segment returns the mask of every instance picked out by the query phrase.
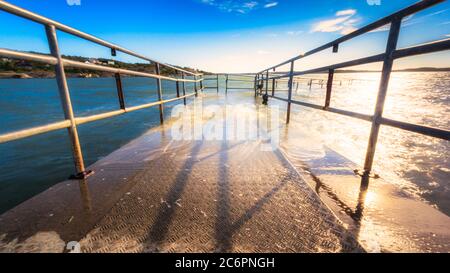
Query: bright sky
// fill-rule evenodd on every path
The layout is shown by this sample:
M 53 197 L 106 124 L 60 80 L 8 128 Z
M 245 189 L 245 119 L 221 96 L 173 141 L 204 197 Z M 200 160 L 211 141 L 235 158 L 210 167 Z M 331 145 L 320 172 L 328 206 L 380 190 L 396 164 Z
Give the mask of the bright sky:
M 337 38 L 353 30 L 416 2 L 417 0 L 160 0 L 124 0 L 120 1 L 102 0 L 7 0 L 11 3 L 48 17 L 161 61 L 178 65 L 194 67 L 213 72 L 256 72 Z M 421 43 L 450 37 L 450 0 L 408 18 L 403 24 L 399 47 L 403 47 Z M 44 31 L 41 26 L 0 11 L 0 47 L 41 52 L 48 52 Z M 323 64 L 328 64 L 382 52 L 385 47 L 387 31 L 382 29 L 341 45 L 339 54 L 323 53 L 314 58 L 306 59 L 297 65 L 306 68 Z M 59 34 L 63 53 L 91 57 L 109 57 L 109 50 L 83 41 L 65 34 Z M 423 57 L 409 58 L 398 62 L 395 68 L 418 67 L 426 66 L 449 67 L 450 53 L 440 53 Z M 67 3 L 79 1 L 81 5 L 70 5 Z M 133 61 L 135 59 L 125 58 L 119 55 L 119 59 Z

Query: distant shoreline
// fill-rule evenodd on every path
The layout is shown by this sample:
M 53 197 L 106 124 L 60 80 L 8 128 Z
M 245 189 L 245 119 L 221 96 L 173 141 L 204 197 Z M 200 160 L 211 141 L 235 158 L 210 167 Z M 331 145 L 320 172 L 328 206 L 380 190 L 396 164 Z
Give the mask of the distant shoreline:
M 42 78 L 55 78 L 54 66 L 34 61 L 29 61 L 6 58 L 0 58 L 0 79 L 19 79 Z M 67 56 L 63 55 L 64 58 L 82 63 L 98 65 L 120 69 L 130 70 L 155 74 L 155 65 L 152 63 L 129 63 L 111 59 L 99 58 L 89 58 L 77 56 Z M 83 69 L 68 67 L 65 70 L 67 77 L 72 78 L 91 78 L 112 77 L 115 75 L 110 72 L 98 71 L 87 69 Z M 162 66 L 159 72 L 163 75 L 174 75 L 177 71 L 173 68 Z M 209 74 L 206 72 L 197 70 L 187 67 L 177 67 L 188 71 L 198 73 Z
M 50 71 L 38 71 L 22 72 L 8 71 L 0 72 L 0 79 L 50 79 L 55 77 L 54 73 Z M 425 68 L 427 69 L 419 68 L 412 68 L 414 69 L 393 70 L 394 73 L 403 72 L 419 72 L 423 73 L 438 72 L 450 72 L 450 68 Z M 114 76 L 112 75 L 90 74 L 82 73 L 67 73 L 67 78 L 108 78 Z M 335 73 L 343 74 L 362 73 L 381 73 L 381 71 L 367 70 L 343 70 L 339 71 L 335 71 Z M 318 74 L 323 74 L 327 72 L 315 73 Z

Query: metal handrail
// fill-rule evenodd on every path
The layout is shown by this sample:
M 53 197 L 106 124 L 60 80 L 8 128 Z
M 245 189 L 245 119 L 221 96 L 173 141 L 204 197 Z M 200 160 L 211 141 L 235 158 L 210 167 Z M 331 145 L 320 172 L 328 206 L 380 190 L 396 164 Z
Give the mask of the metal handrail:
M 423 0 L 344 36 L 324 45 L 257 73 L 254 79 L 255 96 L 263 92 L 262 88 L 265 84 L 265 94 L 273 98 L 287 102 L 287 115 L 286 120 L 289 124 L 291 109 L 291 104 L 294 104 L 347 116 L 371 122 L 372 126 L 364 165 L 364 175 L 369 175 L 372 170 L 377 141 L 381 125 L 389 126 L 445 140 L 450 140 L 450 131 L 441 129 L 388 119 L 383 117 L 384 104 L 386 99 L 389 81 L 392 70 L 393 64 L 396 59 L 418 55 L 450 50 L 450 39 L 445 39 L 401 49 L 397 49 L 397 45 L 402 19 L 434 5 L 447 1 L 445 0 Z M 373 115 L 368 115 L 330 107 L 333 83 L 335 70 L 337 69 L 371 63 L 383 62 L 383 66 L 377 100 L 375 110 Z M 321 67 L 302 71 L 295 71 L 294 67 L 295 61 L 322 51 L 329 48 L 333 48 L 333 53 L 337 53 L 339 49 L 339 44 L 371 31 L 390 24 L 389 34 L 386 49 L 384 53 L 331 65 Z M 319 105 L 292 99 L 292 92 L 295 76 L 324 72 L 328 72 L 326 96 L 324 105 Z M 287 99 L 276 96 L 275 93 L 276 80 L 288 78 L 288 97 Z M 289 73 L 284 73 L 276 72 L 276 68 L 290 63 L 290 69 Z M 269 80 L 272 80 L 272 94 L 268 95 L 269 85 Z
M 203 74 L 195 73 L 175 67 L 147 57 L 104 40 L 73 28 L 58 22 L 42 16 L 9 3 L 5 1 L 0 1 L 0 9 L 23 18 L 39 23 L 43 25 L 52 25 L 57 29 L 64 32 L 78 37 L 109 48 L 113 51 L 118 51 L 143 60 L 148 61 L 152 63 L 157 63 L 184 73 L 194 76 L 199 76 Z
M 148 73 L 116 68 L 107 66 L 80 62 L 63 58 L 62 59 L 63 63 L 65 67 L 69 67 L 92 70 L 99 71 L 108 72 L 116 74 L 116 73 L 124 75 L 144 77 L 172 81 L 195 82 L 199 82 L 204 80 L 202 79 L 197 80 L 185 79 L 181 79 Z M 57 58 L 48 55 L 32 53 L 16 51 L 8 49 L 0 48 L 0 56 L 10 58 L 39 62 L 47 64 L 54 65 L 57 63 Z
M 68 131 L 72 146 L 72 153 L 77 173 L 71 177 L 77 179 L 84 179 L 93 173 L 85 168 L 83 155 L 76 126 L 83 124 L 120 115 L 131 112 L 151 107 L 158 106 L 160 114 L 160 122 L 164 123 L 164 104 L 182 99 L 186 105 L 186 98 L 196 95 L 203 90 L 203 74 L 193 73 L 170 65 L 164 64 L 108 42 L 65 25 L 0 0 L 0 9 L 44 25 L 51 54 L 49 55 L 24 52 L 0 48 L 0 56 L 10 58 L 39 62 L 55 66 L 55 76 L 65 119 L 61 121 L 37 127 L 25 129 L 0 135 L 0 144 L 66 128 Z M 76 117 L 73 110 L 64 67 L 71 67 L 113 73 L 115 77 L 120 110 L 117 110 L 85 117 Z M 57 29 L 111 49 L 111 53 L 114 57 L 117 51 L 151 62 L 155 65 L 156 74 L 148 73 L 93 64 L 80 62 L 63 58 L 60 51 L 56 33 Z M 157 87 L 158 101 L 131 107 L 126 107 L 122 84 L 121 75 L 127 75 L 157 79 Z M 176 81 L 177 97 L 163 101 L 161 80 Z M 161 75 L 160 66 L 168 67 L 181 74 L 181 78 L 175 78 Z M 186 83 L 194 83 L 194 93 L 186 94 Z M 186 75 L 191 76 L 195 79 L 187 79 Z M 180 81 L 183 85 L 180 91 Z M 184 95 L 179 95 L 181 90 Z M 196 84 L 200 83 L 200 89 Z
M 384 26 L 389 24 L 394 20 L 400 18 L 404 18 L 411 15 L 435 5 L 447 1 L 445 0 L 424 0 L 412 5 L 397 12 L 387 16 L 361 28 L 354 31 L 331 42 L 325 44 L 307 52 L 299 55 L 269 68 L 265 69 L 256 74 L 259 74 L 290 63 L 294 61 L 298 60 L 317 53 L 330 48 L 333 48 L 333 51 L 337 51 L 339 44 Z
M 448 50 L 450 49 L 450 38 L 434 41 L 427 43 L 406 48 L 399 49 L 394 51 L 392 58 L 396 59 L 431 53 Z M 318 68 L 311 69 L 303 71 L 297 71 L 293 73 L 293 76 L 299 76 L 301 75 L 318 73 L 334 69 L 334 70 L 349 67 L 365 64 L 374 63 L 383 61 L 385 57 L 385 53 L 381 53 L 383 54 L 379 54 L 352 60 L 322 67 Z M 290 73 L 280 75 L 267 78 L 270 79 L 268 80 L 286 78 L 290 76 Z

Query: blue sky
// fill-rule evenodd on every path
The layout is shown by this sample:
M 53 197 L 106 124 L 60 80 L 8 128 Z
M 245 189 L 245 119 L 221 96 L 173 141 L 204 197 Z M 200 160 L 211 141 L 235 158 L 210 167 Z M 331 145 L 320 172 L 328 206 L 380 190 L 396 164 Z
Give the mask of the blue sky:
M 376 0 L 178 0 L 130 0 L 126 1 L 108 0 L 80 0 L 80 5 L 68 5 L 78 0 L 9 0 L 9 2 L 149 56 L 168 63 L 199 68 L 215 72 L 255 72 L 339 37 L 403 7 L 413 4 L 417 0 L 380 0 L 380 5 L 369 5 Z M 450 3 L 448 1 L 406 19 L 403 25 L 399 46 L 402 47 L 450 37 Z M 0 47 L 43 52 L 48 52 L 43 27 L 0 11 Z M 381 30 L 363 36 L 351 42 L 345 43 L 341 46 L 339 54 L 323 53 L 313 58 L 306 59 L 297 65 L 305 68 L 369 55 L 382 52 L 385 46 L 387 31 Z M 107 49 L 94 45 L 62 33 L 59 36 L 63 53 L 93 57 L 107 57 L 109 53 Z M 435 66 L 446 67 L 450 66 L 450 56 L 447 52 L 415 58 L 408 58 L 397 63 L 396 68 L 424 66 Z M 136 60 L 119 55 L 119 59 L 129 61 Z

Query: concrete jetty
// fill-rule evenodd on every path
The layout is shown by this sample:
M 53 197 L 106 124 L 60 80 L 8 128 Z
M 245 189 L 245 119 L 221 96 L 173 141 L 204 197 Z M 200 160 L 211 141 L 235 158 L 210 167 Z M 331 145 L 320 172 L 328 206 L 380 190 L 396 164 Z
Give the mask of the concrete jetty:
M 261 149 L 262 141 L 194 140 L 175 141 L 171 135 L 173 121 L 152 130 L 90 167 L 96 173 L 83 181 L 65 181 L 13 209 L 0 217 L 1 250 L 19 252 L 66 251 L 67 242 L 79 242 L 82 252 L 298 252 L 359 252 L 364 251 L 353 235 L 348 231 L 284 156 L 280 150 L 268 151 Z M 252 92 L 245 94 L 239 93 L 234 101 L 254 101 Z M 209 100 L 207 93 L 201 103 L 217 102 L 217 94 Z M 223 102 L 228 97 L 222 96 Z

